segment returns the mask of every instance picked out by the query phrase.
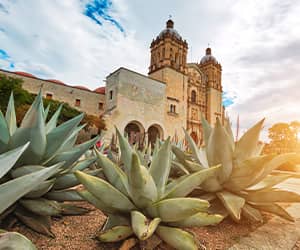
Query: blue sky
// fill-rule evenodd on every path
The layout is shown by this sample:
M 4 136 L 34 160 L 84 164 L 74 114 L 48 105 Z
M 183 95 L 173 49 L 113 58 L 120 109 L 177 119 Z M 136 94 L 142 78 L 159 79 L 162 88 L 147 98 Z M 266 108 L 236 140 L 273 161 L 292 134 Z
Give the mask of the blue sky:
M 199 62 L 204 53 L 208 43 L 211 45 L 213 54 L 222 65 L 223 72 L 222 76 L 224 104 L 228 106 L 227 111 L 234 121 L 239 113 L 242 130 L 245 129 L 263 117 L 267 117 L 267 127 L 278 121 L 300 120 L 300 93 L 299 89 L 300 75 L 300 37 L 299 26 L 300 0 L 222 0 L 201 1 L 197 0 L 182 1 L 178 0 L 153 1 L 130 0 L 54 0 L 50 1 L 30 0 L 0 0 L 0 68 L 14 71 L 25 71 L 42 78 L 59 79 L 68 84 L 83 85 L 93 89 L 104 84 L 103 80 L 109 73 L 122 66 L 146 74 L 150 59 L 149 46 L 152 40 L 163 29 L 170 13 L 175 23 L 175 28 L 189 43 L 188 62 Z

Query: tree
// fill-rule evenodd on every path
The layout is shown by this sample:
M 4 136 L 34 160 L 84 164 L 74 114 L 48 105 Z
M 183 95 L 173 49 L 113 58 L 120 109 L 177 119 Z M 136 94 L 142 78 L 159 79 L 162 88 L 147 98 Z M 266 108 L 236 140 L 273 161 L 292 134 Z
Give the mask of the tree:
M 265 152 L 274 153 L 283 153 L 292 152 L 296 151 L 298 142 L 298 134 L 300 130 L 300 122 L 296 121 L 289 123 L 278 123 L 274 124 L 270 129 L 269 127 L 269 133 L 268 137 L 270 138 L 270 142 L 265 148 Z

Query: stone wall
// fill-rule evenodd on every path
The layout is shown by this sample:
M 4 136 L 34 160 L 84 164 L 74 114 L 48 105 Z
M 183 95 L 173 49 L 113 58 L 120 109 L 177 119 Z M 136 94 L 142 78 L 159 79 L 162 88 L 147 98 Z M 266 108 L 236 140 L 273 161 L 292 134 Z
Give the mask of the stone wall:
M 0 70 L 0 74 L 4 74 L 4 75 L 17 78 L 21 78 L 23 81 L 23 88 L 31 93 L 37 94 L 41 88 L 42 94 L 45 98 L 50 95 L 52 95 L 52 99 L 55 100 L 67 103 L 72 107 L 91 115 L 99 116 L 104 111 L 105 103 L 105 95 L 101 94 L 91 91 L 57 83 L 33 77 L 22 76 L 18 74 L 11 72 Z M 102 109 L 99 103 L 103 103 L 103 107 Z M 75 104 L 77 99 L 77 105 Z
M 123 132 L 127 124 L 131 122 L 135 123 L 141 128 L 143 133 L 147 133 L 148 128 L 152 125 L 156 125 L 160 127 L 164 138 L 164 136 L 169 134 L 167 129 L 165 128 L 164 117 L 165 91 L 166 85 L 162 82 L 151 79 L 146 76 L 137 73 L 124 68 L 120 68 L 107 77 L 106 93 L 107 103 L 105 114 L 107 127 L 106 139 L 110 139 L 112 135 L 115 131 L 114 126 L 118 127 L 120 131 Z M 113 91 L 113 95 L 111 100 L 109 100 L 109 91 Z

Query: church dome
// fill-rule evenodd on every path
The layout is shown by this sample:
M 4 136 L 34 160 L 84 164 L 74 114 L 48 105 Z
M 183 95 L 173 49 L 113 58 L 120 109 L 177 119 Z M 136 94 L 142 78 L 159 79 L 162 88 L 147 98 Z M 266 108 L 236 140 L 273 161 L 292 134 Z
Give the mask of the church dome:
M 214 56 L 212 56 L 211 52 L 211 48 L 207 48 L 206 51 L 206 55 L 202 57 L 201 61 L 200 59 L 200 64 L 204 64 L 211 61 L 212 62 L 216 64 L 218 63 L 218 62 Z
M 175 36 L 177 39 L 182 40 L 182 38 L 178 32 L 174 28 L 174 23 L 170 18 L 166 23 L 166 28 L 160 32 L 159 36 L 157 37 L 161 38 L 168 34 L 171 35 Z

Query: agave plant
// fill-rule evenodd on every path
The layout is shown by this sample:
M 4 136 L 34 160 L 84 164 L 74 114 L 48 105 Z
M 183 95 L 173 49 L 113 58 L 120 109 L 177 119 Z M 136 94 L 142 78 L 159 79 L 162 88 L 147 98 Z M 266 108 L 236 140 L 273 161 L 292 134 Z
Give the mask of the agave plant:
M 196 243 L 192 235 L 179 227 L 191 227 L 217 224 L 224 218 L 220 215 L 207 213 L 209 202 L 196 198 L 186 198 L 185 196 L 206 179 L 211 176 L 217 171 L 218 167 L 212 168 L 189 175 L 183 177 L 168 183 L 168 178 L 171 166 L 171 161 L 170 157 L 171 149 L 170 141 L 168 138 L 159 149 L 157 153 L 154 154 L 149 168 L 142 165 L 138 155 L 125 138 L 117 130 L 121 152 L 121 158 L 122 166 L 117 165 L 101 153 L 97 152 L 99 164 L 102 168 L 107 181 L 78 171 L 75 174 L 85 188 L 78 192 L 82 197 L 99 209 L 108 216 L 107 220 L 97 237 L 101 242 L 114 242 L 122 240 L 134 235 L 141 241 L 146 240 L 154 234 L 158 235 L 161 239 L 177 249 L 197 249 Z
M 201 168 L 207 169 L 216 164 L 222 164 L 221 168 L 212 176 L 210 177 L 201 184 L 201 189 L 206 193 L 203 197 L 209 200 L 219 211 L 224 208 L 234 221 L 240 221 L 242 215 L 256 221 L 263 221 L 261 211 L 269 212 L 277 215 L 289 220 L 294 221 L 290 214 L 276 203 L 289 202 L 300 202 L 300 197 L 298 194 L 280 189 L 276 185 L 293 176 L 290 174 L 282 173 L 272 174 L 272 171 L 291 159 L 295 158 L 295 154 L 269 155 L 261 155 L 263 144 L 259 143 L 259 135 L 263 125 L 264 119 L 259 122 L 247 131 L 236 143 L 228 120 L 223 127 L 218 118 L 213 129 L 204 118 L 202 119 L 204 134 L 205 147 L 198 148 L 186 130 L 186 141 L 187 139 L 195 163 Z M 182 164 L 189 167 L 186 154 L 174 147 L 173 151 Z
M 16 232 L 8 232 L 0 230 L 0 249 L 15 250 L 21 250 L 19 249 L 26 250 L 37 250 L 37 249 L 31 241 L 21 234 Z
M 90 174 L 98 174 L 100 170 L 86 170 L 91 163 L 95 162 L 96 157 L 89 158 L 82 161 L 77 161 L 98 139 L 98 137 L 79 145 L 75 145 L 78 132 L 82 129 L 83 125 L 78 125 L 83 117 L 82 114 L 58 126 L 56 122 L 63 106 L 60 106 L 53 116 L 46 122 L 49 107 L 44 110 L 41 93 L 39 93 L 23 119 L 21 125 L 17 128 L 13 96 L 11 94 L 5 117 L 0 111 L 0 153 L 17 148 L 26 143 L 30 142 L 22 154 L 16 161 L 13 168 L 6 173 L 5 180 L 15 181 L 28 175 L 37 173 L 51 169 L 51 166 L 59 166 L 60 172 L 54 172 L 42 181 L 23 197 L 12 207 L 5 212 L 5 216 L 10 212 L 17 216 L 18 219 L 28 226 L 36 231 L 52 236 L 50 229 L 50 217 L 65 214 L 79 214 L 87 212 L 86 209 L 68 204 L 63 203 L 63 201 L 82 200 L 81 198 L 72 187 L 80 184 L 73 173 L 77 170 L 83 170 Z M 3 203 L 7 203 L 6 199 Z

